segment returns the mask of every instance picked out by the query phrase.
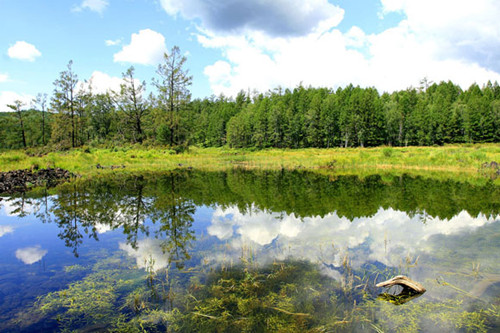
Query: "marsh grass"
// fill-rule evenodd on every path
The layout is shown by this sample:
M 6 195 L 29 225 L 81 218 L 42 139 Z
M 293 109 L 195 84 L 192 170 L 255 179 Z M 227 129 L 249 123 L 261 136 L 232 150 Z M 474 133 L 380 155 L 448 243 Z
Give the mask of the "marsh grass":
M 269 170 L 285 169 L 290 170 L 303 169 L 312 170 L 333 175 L 367 175 L 381 173 L 403 173 L 433 177 L 458 179 L 473 181 L 490 178 L 499 178 L 494 175 L 486 175 L 480 171 L 482 163 L 494 161 L 500 162 L 500 144 L 484 144 L 472 146 L 456 145 L 437 147 L 400 147 L 305 149 L 267 149 L 263 150 L 191 147 L 178 155 L 171 149 L 159 147 L 146 149 L 141 147 L 118 147 L 109 149 L 84 147 L 63 152 L 51 152 L 45 155 L 21 151 L 8 151 L 0 153 L 0 171 L 41 167 L 61 167 L 84 177 L 113 172 L 135 173 L 145 171 L 168 171 L 181 168 L 191 168 L 204 171 L 221 171 L 235 168 Z M 118 166 L 123 168 L 111 170 L 111 166 Z M 96 169 L 97 163 L 106 168 Z

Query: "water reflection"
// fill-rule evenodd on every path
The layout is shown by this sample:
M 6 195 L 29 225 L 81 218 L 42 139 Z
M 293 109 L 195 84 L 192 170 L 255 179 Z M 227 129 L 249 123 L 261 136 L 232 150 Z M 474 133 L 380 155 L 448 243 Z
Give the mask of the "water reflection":
M 44 249 L 42 249 L 40 245 L 36 245 L 36 246 L 17 249 L 15 253 L 16 258 L 20 260 L 25 264 L 30 265 L 39 261 L 46 255 L 48 251 Z
M 207 229 L 209 234 L 227 242 L 234 250 L 234 256 L 237 257 L 242 244 L 249 244 L 259 252 L 258 259 L 264 262 L 291 257 L 315 262 L 320 260 L 340 267 L 342 260 L 341 249 L 349 251 L 354 267 L 360 267 L 370 261 L 376 261 L 388 266 L 398 266 L 402 254 L 428 252 L 435 236 L 465 234 L 484 226 L 498 221 L 500 216 L 488 217 L 481 214 L 474 218 L 464 210 L 449 220 L 429 217 L 422 223 L 423 215 L 418 214 L 411 216 L 404 212 L 380 208 L 374 216 L 354 218 L 352 221 L 345 217 L 339 217 L 336 212 L 321 216 L 299 218 L 292 214 L 275 213 L 252 209 L 242 213 L 235 207 L 223 208 L 217 207 L 213 215 L 211 224 Z M 276 251 L 267 246 L 274 243 Z
M 187 172 L 110 178 L 66 184 L 49 193 L 45 191 L 2 200 L 7 218 L 21 217 L 15 226 L 10 220 L 0 221 L 0 250 L 8 254 L 17 248 L 15 257 L 25 263 L 24 270 L 47 255 L 63 257 L 43 235 L 27 237 L 28 231 L 19 221 L 35 218 L 29 228 L 51 229 L 73 256 L 61 267 L 39 273 L 38 280 L 51 279 L 43 274 L 53 274 L 67 282 L 29 297 L 40 300 L 28 311 L 0 302 L 0 320 L 12 326 L 0 326 L 2 331 L 36 330 L 45 325 L 47 331 L 93 327 L 118 330 L 119 325 L 132 329 L 187 331 L 271 331 L 309 329 L 332 331 L 401 330 L 406 324 L 398 321 L 402 314 L 375 299 L 381 291 L 374 284 L 398 274 L 406 274 L 429 289 L 421 298 L 402 301 L 405 314 L 422 331 L 467 329 L 482 322 L 487 329 L 498 327 L 496 307 L 500 297 L 498 287 L 500 272 L 496 254 L 500 248 L 500 189 L 491 184 L 476 186 L 450 181 L 441 182 L 411 177 L 382 178 L 374 176 L 361 180 L 355 177 L 330 178 L 314 174 L 295 172 L 269 172 L 253 173 L 236 170 L 228 173 Z M 19 269 L 5 258 L 0 264 L 0 293 L 8 294 L 1 281 L 9 269 Z M 90 299 L 99 294 L 107 295 L 101 301 L 89 306 Z M 12 323 L 15 316 L 24 320 L 23 329 Z M 430 325 L 428 317 L 434 313 L 439 317 Z M 101 316 L 98 311 L 121 316 Z M 15 244 L 23 237 L 25 244 Z
M 15 232 L 13 226 L 9 225 L 0 225 L 0 237 L 1 237 L 7 234 Z

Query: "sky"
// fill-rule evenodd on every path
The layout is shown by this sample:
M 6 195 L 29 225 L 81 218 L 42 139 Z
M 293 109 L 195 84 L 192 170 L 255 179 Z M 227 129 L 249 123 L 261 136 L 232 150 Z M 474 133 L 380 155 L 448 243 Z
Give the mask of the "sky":
M 193 0 L 0 0 L 0 112 L 15 100 L 22 100 L 29 108 L 30 101 L 39 93 L 47 93 L 50 98 L 54 89 L 53 83 L 72 59 L 72 68 L 82 82 L 91 80 L 94 92 L 104 92 L 109 89 L 118 90 L 122 75 L 130 66 L 134 66 L 136 78 L 146 82 L 147 92 L 155 92 L 151 81 L 164 54 L 177 45 L 187 58 L 186 68 L 193 77 L 191 91 L 194 99 L 218 95 L 235 96 L 240 90 L 265 92 L 279 87 L 292 89 L 300 84 L 306 86 L 336 88 L 351 84 L 377 88 L 380 93 L 417 87 L 423 78 L 436 82 L 451 80 L 465 89 L 473 83 L 484 84 L 489 80 L 500 81 L 500 1 L 494 0 Z

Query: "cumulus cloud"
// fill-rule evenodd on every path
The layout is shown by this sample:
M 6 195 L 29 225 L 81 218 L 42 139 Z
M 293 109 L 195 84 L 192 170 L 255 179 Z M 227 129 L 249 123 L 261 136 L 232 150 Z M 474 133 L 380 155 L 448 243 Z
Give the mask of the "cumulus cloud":
M 43 249 L 38 245 L 36 246 L 23 248 L 16 250 L 15 254 L 17 259 L 21 260 L 23 263 L 28 264 L 32 264 L 39 261 L 46 255 L 48 251 L 44 249 Z
M 205 67 L 204 73 L 208 79 L 213 93 L 235 96 L 239 90 L 255 89 L 265 91 L 278 86 L 292 88 L 299 84 L 337 88 L 351 83 L 365 87 L 374 86 L 381 92 L 399 90 L 418 85 L 424 76 L 436 82 L 451 80 L 466 89 L 473 83 L 483 84 L 489 81 L 500 80 L 500 60 L 497 56 L 500 52 L 500 20 L 495 19 L 500 15 L 500 4 L 491 0 L 481 0 L 477 3 L 447 0 L 437 3 L 430 0 L 421 1 L 405 0 L 384 0 L 382 6 L 384 14 L 395 11 L 401 12 L 404 18 L 399 24 L 378 33 L 367 32 L 356 26 L 351 27 L 346 33 L 336 29 L 321 29 L 319 24 L 315 29 L 304 30 L 304 34 L 284 37 L 279 34 L 247 25 L 240 34 L 222 33 L 218 29 L 200 28 L 196 38 L 203 47 L 219 50 L 222 56 L 218 61 Z M 204 23 L 203 9 L 186 7 L 195 0 L 184 3 L 163 2 L 165 10 L 172 14 L 180 13 L 188 17 L 197 15 L 202 18 L 203 28 L 210 25 Z M 225 6 L 211 8 L 215 12 L 224 12 Z
M 114 62 L 124 62 L 135 63 L 145 65 L 157 65 L 162 59 L 163 55 L 167 50 L 164 37 L 162 34 L 150 29 L 144 29 L 132 34 L 130 44 L 123 46 L 122 50 L 114 55 Z
M 323 31 L 339 24 L 343 17 L 343 10 L 325 0 L 278 0 L 272 1 L 250 0 L 221 0 L 217 1 L 205 0 L 186 0 L 182 1 L 170 0 L 161 0 L 161 4 L 166 12 L 171 15 L 181 15 L 188 19 L 201 19 L 202 28 L 217 32 L 228 33 L 236 33 L 249 30 L 261 31 L 274 36 L 297 36 L 304 35 L 319 29 Z
M 200 34 L 197 39 L 204 47 L 219 49 L 224 59 L 206 67 L 204 73 L 208 77 L 213 93 L 234 96 L 240 90 L 254 89 L 265 91 L 279 86 L 292 88 L 300 84 L 334 88 L 351 84 L 366 86 L 374 86 L 381 91 L 393 91 L 417 85 L 422 78 L 427 77 L 435 82 L 451 80 L 465 88 L 475 82 L 480 84 L 495 80 L 500 81 L 500 76 L 498 72 L 479 63 L 451 55 L 443 56 L 442 43 L 433 40 L 421 38 L 410 30 L 407 22 L 402 22 L 398 26 L 376 34 L 367 35 L 360 28 L 354 28 L 345 33 L 335 30 L 320 34 L 314 33 L 302 37 L 288 38 L 274 38 L 254 32 L 240 36 L 221 36 L 210 34 Z
M 11 104 L 12 105 L 16 100 L 20 100 L 25 105 L 29 105 L 34 97 L 34 96 L 26 94 L 19 94 L 15 92 L 11 91 L 0 91 L 0 112 L 9 112 L 13 111 L 7 105 Z
M 9 81 L 8 80 L 8 75 L 6 74 L 0 73 L 0 83 L 5 82 Z
M 73 7 L 72 11 L 76 12 L 80 12 L 84 10 L 84 9 L 88 9 L 97 13 L 102 14 L 107 7 L 108 7 L 109 3 L 107 0 L 83 0 L 81 4 L 77 6 Z
M 12 226 L 8 225 L 0 225 L 0 237 L 1 237 L 9 233 L 11 233 L 15 230 L 14 229 Z
M 145 239 L 137 242 L 137 249 L 132 248 L 129 244 L 121 243 L 119 244 L 119 248 L 127 253 L 128 255 L 136 260 L 136 263 L 139 268 L 143 268 L 149 270 L 157 271 L 168 266 L 168 254 L 164 253 L 161 246 L 162 240 L 153 239 Z
M 500 51 L 500 11 L 500 3 L 495 0 L 479 0 L 472 2 L 464 0 L 444 0 L 440 1 L 426 0 L 382 0 L 383 12 L 387 13 L 396 11 L 402 13 L 406 16 L 407 30 L 417 38 L 432 41 L 439 46 L 437 56 L 441 58 L 451 57 L 455 59 L 461 59 L 475 63 L 498 72 L 500 71 L 500 60 L 497 55 Z
M 27 61 L 33 62 L 38 57 L 42 55 L 40 51 L 33 45 L 24 41 L 18 41 L 8 49 L 8 55 L 10 58 Z
M 118 92 L 120 91 L 120 86 L 123 82 L 122 78 L 118 77 L 114 77 L 102 72 L 98 71 L 94 71 L 91 76 L 88 82 L 91 85 L 93 93 L 104 93 L 113 91 Z

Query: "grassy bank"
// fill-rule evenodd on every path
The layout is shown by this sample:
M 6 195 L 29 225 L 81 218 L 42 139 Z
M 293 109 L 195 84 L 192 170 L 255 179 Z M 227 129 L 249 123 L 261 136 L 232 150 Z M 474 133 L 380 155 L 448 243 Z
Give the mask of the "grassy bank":
M 190 168 L 208 171 L 219 171 L 239 167 L 249 169 L 277 170 L 282 169 L 305 169 L 333 175 L 355 174 L 360 176 L 377 173 L 387 173 L 394 174 L 405 173 L 443 178 L 450 178 L 473 181 L 495 178 L 493 169 L 481 168 L 484 163 L 493 161 L 500 162 L 500 144 L 483 144 L 481 145 L 458 145 L 439 147 L 400 147 L 309 149 L 288 150 L 270 149 L 252 151 L 240 149 L 214 148 L 200 148 L 192 147 L 186 152 L 178 154 L 166 148 L 119 147 L 110 149 L 96 148 L 75 149 L 65 152 L 53 152 L 40 156 L 38 152 L 17 150 L 0 153 L 0 171 L 29 168 L 60 167 L 86 177 L 113 172 L 123 172 L 128 173 L 166 171 L 181 168 Z M 126 167 L 112 170 L 111 166 Z M 96 168 L 99 163 L 104 169 Z M 496 183 L 500 184 L 499 178 Z

